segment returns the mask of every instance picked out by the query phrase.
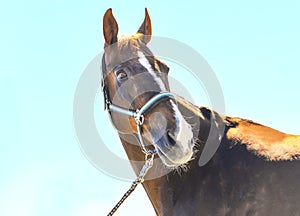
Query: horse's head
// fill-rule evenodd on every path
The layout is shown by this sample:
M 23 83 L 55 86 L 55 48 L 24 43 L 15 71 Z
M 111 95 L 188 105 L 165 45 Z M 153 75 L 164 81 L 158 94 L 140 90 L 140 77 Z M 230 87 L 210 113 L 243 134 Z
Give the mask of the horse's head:
M 168 80 L 168 66 L 155 57 L 147 46 L 147 44 L 150 40 L 152 31 L 150 18 L 146 8 L 145 19 L 135 35 L 118 37 L 118 25 L 112 13 L 112 9 L 108 9 L 103 18 L 103 30 L 105 41 L 105 51 L 102 61 L 103 85 L 105 89 L 106 96 L 113 105 L 131 110 L 136 110 L 140 109 L 151 99 L 161 93 L 170 91 Z M 175 101 L 169 97 L 164 97 L 150 109 L 144 117 L 141 129 L 142 138 L 149 145 L 153 145 L 158 153 L 164 164 L 170 167 L 175 167 L 188 162 L 192 158 L 193 152 L 193 135 L 191 126 L 186 121 L 179 110 Z M 121 134 L 134 134 L 138 133 L 135 119 L 118 112 L 110 112 L 112 119 L 115 126 Z

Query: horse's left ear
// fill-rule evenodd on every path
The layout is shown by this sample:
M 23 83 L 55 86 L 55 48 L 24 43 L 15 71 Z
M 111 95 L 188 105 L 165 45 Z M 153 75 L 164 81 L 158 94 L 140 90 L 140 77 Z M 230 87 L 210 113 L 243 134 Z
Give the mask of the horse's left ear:
M 137 34 L 142 34 L 143 36 L 142 35 L 142 40 L 145 44 L 149 43 L 150 39 L 151 41 L 152 30 L 151 21 L 147 8 L 145 8 L 145 16 L 144 20 L 139 29 L 137 32 Z

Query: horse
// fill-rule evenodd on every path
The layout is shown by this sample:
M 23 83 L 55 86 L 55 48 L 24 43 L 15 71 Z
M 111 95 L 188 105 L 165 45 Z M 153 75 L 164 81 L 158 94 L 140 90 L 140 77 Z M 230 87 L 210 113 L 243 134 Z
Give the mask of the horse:
M 138 175 L 145 159 L 145 155 L 154 154 L 153 166 L 148 173 L 149 177 L 142 184 L 158 216 L 239 215 L 300 215 L 300 135 L 287 134 L 247 119 L 222 115 L 207 107 L 199 107 L 189 102 L 182 97 L 171 93 L 168 81 L 169 67 L 155 56 L 147 46 L 151 39 L 152 31 L 151 19 L 146 8 L 145 17 L 137 33 L 129 36 L 118 36 L 118 24 L 112 13 L 112 9 L 108 9 L 103 18 L 103 31 L 105 42 L 102 60 L 102 85 L 106 107 L 114 106 L 108 110 L 113 124 L 117 130 L 122 144 L 133 168 L 134 172 Z M 205 147 L 215 142 L 221 142 L 212 158 L 204 166 L 199 166 L 198 162 Z

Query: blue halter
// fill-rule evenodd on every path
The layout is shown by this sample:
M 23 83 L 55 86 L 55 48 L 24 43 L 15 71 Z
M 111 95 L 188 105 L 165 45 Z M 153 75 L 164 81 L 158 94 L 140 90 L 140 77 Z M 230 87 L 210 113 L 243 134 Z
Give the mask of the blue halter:
M 102 89 L 104 94 L 105 104 L 105 109 L 106 109 L 110 112 L 115 112 L 134 118 L 136 123 L 137 129 L 137 133 L 139 141 L 140 146 L 143 153 L 147 155 L 152 155 L 156 153 L 156 149 L 152 150 L 149 150 L 144 144 L 141 132 L 141 128 L 144 122 L 145 115 L 156 106 L 163 100 L 168 99 L 170 99 L 176 103 L 176 100 L 174 95 L 168 92 L 163 92 L 159 93 L 154 96 L 148 101 L 139 109 L 135 110 L 126 109 L 122 107 L 115 105 L 110 101 L 104 85 L 103 85 Z

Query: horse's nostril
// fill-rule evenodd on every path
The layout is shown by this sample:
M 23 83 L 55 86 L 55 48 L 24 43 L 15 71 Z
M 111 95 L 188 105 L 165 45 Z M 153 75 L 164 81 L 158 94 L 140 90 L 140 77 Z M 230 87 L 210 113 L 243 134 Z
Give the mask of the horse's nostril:
M 169 132 L 167 132 L 166 135 L 168 142 L 171 146 L 177 145 L 176 144 L 176 139 L 174 135 L 173 135 Z

